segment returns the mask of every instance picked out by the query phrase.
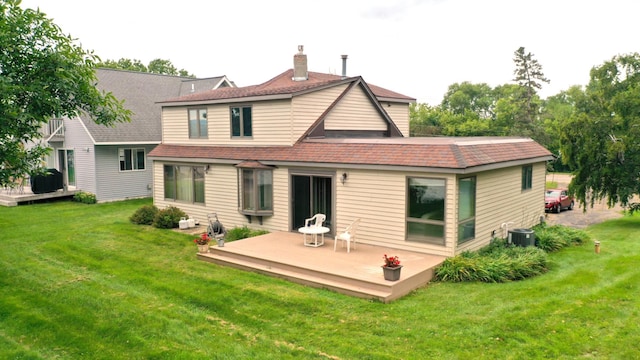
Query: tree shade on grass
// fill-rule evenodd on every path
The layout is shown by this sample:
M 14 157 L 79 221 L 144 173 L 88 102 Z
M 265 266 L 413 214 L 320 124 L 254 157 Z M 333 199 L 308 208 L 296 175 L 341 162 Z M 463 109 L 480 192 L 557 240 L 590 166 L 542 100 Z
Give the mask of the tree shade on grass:
M 384 358 L 411 359 L 435 358 L 439 359 L 636 358 L 640 316 L 640 268 L 640 217 L 625 217 L 591 227 L 588 233 L 602 244 L 600 255 L 594 253 L 593 244 L 571 247 L 549 255 L 550 271 L 529 280 L 504 283 L 434 283 L 390 304 L 369 301 L 197 260 L 193 236 L 131 223 L 128 218 L 149 199 L 91 205 L 67 202 L 0 208 L 0 358 L 57 359 L 380 359 Z

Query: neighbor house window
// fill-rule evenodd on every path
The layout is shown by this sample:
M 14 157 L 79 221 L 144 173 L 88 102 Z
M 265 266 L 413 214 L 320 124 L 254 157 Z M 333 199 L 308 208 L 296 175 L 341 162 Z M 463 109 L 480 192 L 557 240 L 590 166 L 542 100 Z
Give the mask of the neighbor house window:
M 231 113 L 231 137 L 252 137 L 252 110 L 251 106 L 244 106 L 242 107 L 231 107 L 230 111 Z
M 465 178 L 459 179 L 458 186 L 458 245 L 472 239 L 475 237 L 475 219 L 476 197 L 476 177 Z
M 118 151 L 119 157 L 120 171 L 124 171 L 145 170 L 145 148 L 120 148 Z
M 417 178 L 408 178 L 407 183 L 407 215 L 406 219 L 407 235 L 407 241 L 418 242 L 445 246 L 444 228 L 445 224 L 445 179 Z
M 271 215 L 273 212 L 273 173 L 271 169 L 259 169 L 241 168 L 239 171 L 240 186 L 239 187 L 239 207 L 240 212 L 246 215 Z
M 208 138 L 208 129 L 207 110 L 203 108 L 198 109 L 188 109 L 189 125 L 189 138 Z
M 527 165 L 522 167 L 522 190 L 527 190 L 532 188 L 532 183 L 533 169 L 532 165 Z
M 164 197 L 167 199 L 192 203 L 205 203 L 205 195 L 204 166 L 172 165 L 164 165 Z

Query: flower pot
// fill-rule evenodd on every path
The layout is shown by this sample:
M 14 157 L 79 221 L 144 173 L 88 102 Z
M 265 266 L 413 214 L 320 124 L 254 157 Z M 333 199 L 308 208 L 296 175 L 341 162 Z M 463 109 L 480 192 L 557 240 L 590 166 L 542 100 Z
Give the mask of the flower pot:
M 198 252 L 201 253 L 208 253 L 209 249 L 209 245 L 208 244 L 202 245 L 198 244 L 197 246 L 198 248 Z
M 396 267 L 390 267 L 382 266 L 385 280 L 391 281 L 395 281 L 399 280 L 401 272 L 402 265 L 400 265 Z

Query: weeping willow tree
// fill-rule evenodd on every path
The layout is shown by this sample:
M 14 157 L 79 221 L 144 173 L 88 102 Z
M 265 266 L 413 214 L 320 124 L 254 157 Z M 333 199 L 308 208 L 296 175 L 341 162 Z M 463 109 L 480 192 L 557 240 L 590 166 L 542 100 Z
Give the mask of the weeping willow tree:
M 609 207 L 619 204 L 634 211 L 638 208 L 633 202 L 633 198 L 640 193 L 640 54 L 619 55 L 591 70 L 590 79 L 583 98 L 577 101 L 574 115 L 562 125 L 561 138 L 561 148 L 564 162 L 572 168 L 574 176 L 569 189 L 582 204 L 584 211 L 593 206 L 596 201 L 606 200 Z

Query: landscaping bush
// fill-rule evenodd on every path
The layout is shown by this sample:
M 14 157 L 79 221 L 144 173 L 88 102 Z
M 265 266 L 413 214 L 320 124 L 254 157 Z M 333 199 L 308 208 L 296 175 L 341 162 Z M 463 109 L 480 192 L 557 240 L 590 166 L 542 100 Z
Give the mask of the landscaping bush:
M 469 281 L 492 282 L 492 283 L 519 280 L 539 275 L 547 271 L 548 262 L 546 253 L 542 250 L 535 247 L 521 247 L 509 245 L 502 239 L 494 239 L 489 245 L 476 252 L 466 252 L 446 260 L 435 270 L 435 279 L 439 281 L 458 282 Z
M 544 224 L 534 227 L 536 238 L 537 246 L 547 252 L 554 252 L 566 247 L 574 245 L 580 245 L 590 240 L 590 236 L 585 231 L 564 226 L 559 225 L 547 226 Z
M 86 204 L 94 204 L 97 202 L 96 195 L 88 192 L 80 191 L 75 193 L 73 197 L 73 201 L 74 201 Z
M 130 220 L 132 223 L 144 225 L 152 225 L 157 214 L 159 210 L 155 205 L 145 205 L 136 210 L 136 211 L 132 216 L 131 214 Z
M 246 226 L 231 228 L 233 229 L 228 230 L 225 237 L 225 241 L 232 241 L 252 237 L 268 233 L 268 231 L 264 230 L 253 230 L 249 228 L 245 225 Z
M 166 208 L 158 211 L 154 218 L 153 222 L 153 226 L 157 228 L 162 228 L 166 229 L 177 228 L 182 217 L 187 217 L 186 213 L 180 209 L 174 206 L 170 206 Z

